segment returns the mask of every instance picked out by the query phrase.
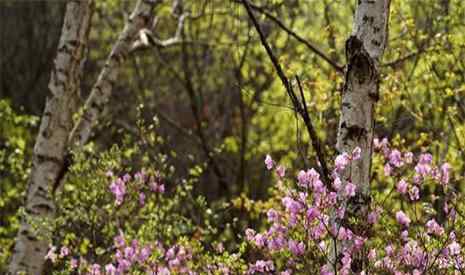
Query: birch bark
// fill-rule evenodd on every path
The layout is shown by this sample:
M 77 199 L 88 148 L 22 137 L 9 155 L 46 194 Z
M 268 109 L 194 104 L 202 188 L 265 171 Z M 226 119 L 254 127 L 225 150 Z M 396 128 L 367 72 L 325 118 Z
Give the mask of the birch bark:
M 73 145 L 82 146 L 88 141 L 93 126 L 97 121 L 100 115 L 108 102 L 112 92 L 112 88 L 117 79 L 118 71 L 121 64 L 126 60 L 139 36 L 142 29 L 149 29 L 153 18 L 153 11 L 156 5 L 162 2 L 162 0 L 138 0 L 134 9 L 117 41 L 114 45 L 110 54 L 107 59 L 105 64 L 83 108 L 83 113 L 73 130 L 70 136 L 70 143 Z
M 76 111 L 81 77 L 81 63 L 85 59 L 84 55 L 87 44 L 91 21 L 91 16 L 93 8 L 93 0 L 83 0 L 79 1 L 69 1 L 66 6 L 66 11 L 54 66 L 49 83 L 49 89 L 51 94 L 47 100 L 43 114 L 39 131 L 34 148 L 31 174 L 29 179 L 25 206 L 25 210 L 29 218 L 22 220 L 9 267 L 9 274 L 25 273 L 30 274 L 42 274 L 45 256 L 48 249 L 48 240 L 39 238 L 41 230 L 33 230 L 30 222 L 54 217 L 55 207 L 51 194 L 52 187 L 58 179 L 63 166 L 67 148 L 68 137 L 72 127 L 72 115 Z
M 353 26 L 353 32 L 346 42 L 346 54 L 347 62 L 344 87 L 342 97 L 341 112 L 336 147 L 339 152 L 352 152 L 355 147 L 361 147 L 361 158 L 353 162 L 345 171 L 343 177 L 344 183 L 349 181 L 357 186 L 356 196 L 346 202 L 346 218 L 338 223 L 352 230 L 356 235 L 367 235 L 366 219 L 370 202 L 370 179 L 372 152 L 372 145 L 374 130 L 374 108 L 379 96 L 379 75 L 378 66 L 387 44 L 388 38 L 388 25 L 390 6 L 390 0 L 358 0 Z M 346 245 L 345 243 L 337 243 L 332 255 L 333 265 L 337 266 Z M 364 266 L 364 259 L 354 254 L 351 267 L 353 272 L 360 272 Z

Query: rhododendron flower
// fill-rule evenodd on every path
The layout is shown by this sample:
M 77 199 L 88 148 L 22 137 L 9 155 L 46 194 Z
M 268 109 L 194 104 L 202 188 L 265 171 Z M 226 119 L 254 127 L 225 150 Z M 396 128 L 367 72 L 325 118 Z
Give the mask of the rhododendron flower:
M 352 160 L 357 160 L 361 158 L 361 149 L 360 147 L 356 147 L 352 152 Z
M 332 271 L 332 267 L 328 264 L 324 265 L 323 265 L 320 271 L 320 275 L 334 275 L 334 273 Z
M 267 169 L 270 170 L 273 168 L 274 164 L 274 163 L 270 155 L 267 154 L 265 158 L 265 162 L 264 160 Z
M 114 265 L 112 264 L 108 264 L 105 266 L 105 270 L 106 274 L 111 275 L 115 275 L 117 271 Z
M 344 152 L 336 157 L 335 162 L 335 168 L 337 171 L 341 171 L 345 169 L 345 168 L 350 162 L 349 156 L 348 154 Z
M 302 242 L 298 242 L 294 240 L 289 240 L 288 244 L 289 248 L 289 252 L 290 250 L 295 256 L 299 256 L 304 254 L 305 250 L 305 244 Z
M 253 241 L 254 239 L 255 234 L 256 234 L 255 230 L 251 229 L 252 228 L 248 228 L 245 230 L 246 238 L 249 241 Z
M 448 245 L 448 248 L 450 255 L 456 256 L 454 255 L 459 255 L 460 253 L 461 247 L 460 249 L 460 244 L 455 241 L 454 241 Z
M 335 177 L 334 181 L 333 181 L 332 185 L 334 189 L 334 190 L 338 191 L 341 187 L 342 186 L 342 182 L 340 178 L 339 177 Z
M 448 163 L 444 163 L 441 167 L 440 169 L 441 171 L 441 177 L 440 182 L 445 185 L 449 183 L 450 177 L 450 165 Z
M 396 219 L 398 223 L 406 227 L 408 227 L 409 226 L 411 221 L 407 215 L 402 211 L 398 211 L 397 213 L 396 211 Z
M 140 193 L 139 194 L 139 204 L 142 206 L 146 205 L 145 204 L 145 199 L 146 197 L 144 193 L 142 192 Z
M 164 184 L 161 184 L 157 182 L 151 182 L 149 185 L 150 188 L 152 192 L 160 193 L 164 193 L 165 192 L 165 188 Z
M 268 220 L 271 222 L 278 222 L 279 220 L 279 215 L 277 211 L 273 209 L 269 209 L 267 213 Z
M 61 246 L 60 253 L 60 257 L 62 258 L 68 256 L 70 252 L 68 247 L 64 246 L 62 248 Z
M 379 219 L 380 215 L 380 212 L 377 210 L 373 211 L 368 214 L 367 220 L 368 218 L 368 223 L 373 224 L 377 223 Z
M 298 174 L 297 176 L 298 184 L 303 187 L 308 187 L 310 179 L 305 171 L 301 170 Z
M 431 164 L 433 158 L 431 154 L 427 153 L 426 153 L 419 155 L 419 163 L 422 164 Z
M 283 205 L 285 206 L 287 210 L 291 213 L 297 214 L 298 213 L 302 210 L 303 207 L 302 204 L 289 197 L 284 197 L 282 200 Z
M 49 260 L 53 263 L 55 263 L 57 259 L 58 255 L 56 253 L 56 247 L 54 246 L 50 246 L 48 251 L 45 257 L 46 261 L 47 259 Z
M 90 275 L 98 275 L 102 274 L 101 271 L 101 266 L 98 264 L 93 264 L 91 267 L 89 274 Z
M 78 260 L 74 258 L 71 258 L 69 264 L 70 262 L 70 268 L 73 270 L 77 268 L 78 266 Z
M 429 234 L 433 234 L 439 236 L 443 234 L 444 234 L 444 230 L 433 218 L 426 223 L 427 231 Z
M 404 194 L 407 192 L 407 188 L 408 186 L 407 182 L 403 179 L 402 179 L 397 183 L 396 188 L 396 189 L 399 193 Z
M 345 195 L 349 197 L 351 197 L 355 196 L 356 187 L 357 186 L 350 182 L 348 182 L 345 187 Z
M 408 164 L 409 164 L 413 163 L 413 153 L 411 152 L 408 152 L 404 153 L 404 161 Z
M 367 256 L 367 257 L 370 261 L 374 261 L 375 260 L 377 255 L 376 251 L 377 250 L 373 248 L 372 250 L 371 248 Z
M 409 191 L 409 196 L 412 201 L 420 200 L 419 199 L 420 197 L 419 192 L 419 188 L 417 186 L 413 186 Z
M 117 180 L 112 182 L 110 186 L 110 191 L 115 195 L 116 199 L 116 204 L 119 205 L 123 202 L 126 191 L 125 182 L 122 180 L 118 178 Z
M 274 265 L 272 261 L 267 261 L 259 260 L 254 264 L 249 267 L 248 274 L 253 274 L 257 272 L 263 273 L 268 272 L 274 271 Z
M 400 151 L 396 149 L 395 149 L 391 151 L 389 155 L 389 160 L 390 164 L 391 164 L 396 167 L 401 167 L 403 165 L 402 156 Z
M 286 168 L 283 166 L 279 165 L 276 169 L 277 175 L 281 178 L 283 178 L 285 176 Z
M 385 176 L 390 176 L 392 172 L 392 168 L 387 162 L 384 166 L 384 172 Z

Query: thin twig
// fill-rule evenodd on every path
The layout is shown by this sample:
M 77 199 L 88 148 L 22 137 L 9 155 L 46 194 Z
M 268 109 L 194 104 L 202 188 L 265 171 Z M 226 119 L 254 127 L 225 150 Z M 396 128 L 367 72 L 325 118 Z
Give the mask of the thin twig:
M 344 74 L 344 67 L 333 60 L 326 54 L 311 43 L 285 25 L 282 21 L 261 7 L 255 5 L 251 3 L 248 3 L 249 7 L 259 12 L 275 23 L 277 25 L 283 30 L 298 41 L 302 43 L 309 49 L 324 60 L 330 65 L 339 73 Z
M 293 105 L 295 109 L 301 116 L 306 124 L 307 130 L 309 134 L 312 141 L 312 145 L 317 155 L 318 160 L 320 164 L 320 168 L 324 183 L 331 189 L 332 189 L 329 178 L 329 173 L 323 151 L 322 152 L 320 142 L 314 129 L 307 111 L 306 110 L 306 106 L 302 107 L 293 89 L 280 64 L 275 56 L 272 51 L 251 9 L 250 5 L 247 0 L 242 0 L 242 4 L 243 3 L 252 22 L 260 37 L 261 42 L 273 64 L 282 83 L 285 88 L 287 93 L 290 98 Z M 304 93 L 301 91 L 302 95 Z

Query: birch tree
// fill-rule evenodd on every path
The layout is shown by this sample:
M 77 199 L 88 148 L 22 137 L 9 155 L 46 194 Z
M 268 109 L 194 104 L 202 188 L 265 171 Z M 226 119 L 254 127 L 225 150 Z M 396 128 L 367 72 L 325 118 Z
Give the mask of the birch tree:
M 39 131 L 34 148 L 31 174 L 29 180 L 25 205 L 25 211 L 28 217 L 22 220 L 16 241 L 9 268 L 9 273 L 14 274 L 22 272 L 29 274 L 41 274 L 43 269 L 44 257 L 48 249 L 48 240 L 39 237 L 40 233 L 32 228 L 31 222 L 54 217 L 55 207 L 50 190 L 55 183 L 59 181 L 60 173 L 64 165 L 69 133 L 72 128 L 72 116 L 76 109 L 81 79 L 81 63 L 85 61 L 84 55 L 87 44 L 93 6 L 93 0 L 86 0 L 82 1 L 68 1 L 59 44 L 53 70 L 49 82 L 49 89 L 51 94 L 47 101 L 43 114 Z
M 92 127 L 96 122 L 107 104 L 111 95 L 113 84 L 116 82 L 120 65 L 124 63 L 130 53 L 138 48 L 142 44 L 149 44 L 149 39 L 153 39 L 149 35 L 153 20 L 153 10 L 156 5 L 162 2 L 161 0 L 139 0 L 136 5 L 117 41 L 114 45 L 96 82 L 92 89 L 91 93 L 83 108 L 83 113 L 73 130 L 70 137 L 71 144 L 76 144 L 80 146 L 84 145 L 90 137 Z
M 351 163 L 350 167 L 346 168 L 344 175 L 344 182 L 351 182 L 357 186 L 356 195 L 346 202 L 346 216 L 339 224 L 348 228 L 358 235 L 367 235 L 366 220 L 370 203 L 370 177 L 372 158 L 372 146 L 374 130 L 374 113 L 375 105 L 379 97 L 379 85 L 380 81 L 379 62 L 383 55 L 388 39 L 388 25 L 390 6 L 390 0 L 359 0 L 355 13 L 352 33 L 346 42 L 346 57 L 347 61 L 342 98 L 341 111 L 336 148 L 340 153 L 351 152 L 358 146 L 361 150 L 361 158 Z M 339 243 L 333 247 L 332 256 L 333 265 L 337 267 L 337 262 L 344 249 L 344 243 Z M 363 267 L 363 260 L 359 258 L 353 260 L 351 269 L 355 272 L 360 272 Z
M 31 228 L 31 220 L 41 220 L 45 218 L 52 218 L 55 211 L 55 206 L 51 196 L 52 192 L 59 184 L 64 175 L 65 158 L 73 145 L 84 146 L 90 135 L 92 124 L 97 118 L 103 109 L 111 94 L 113 84 L 116 80 L 118 69 L 133 48 L 133 44 L 143 38 L 140 34 L 142 30 L 148 28 L 153 18 L 153 10 L 156 4 L 162 2 L 155 0 L 139 0 L 136 5 L 118 40 L 115 44 L 84 107 L 84 114 L 72 131 L 73 127 L 72 115 L 78 110 L 77 102 L 79 95 L 82 57 L 87 44 L 93 0 L 84 1 L 72 1 L 68 3 L 55 65 L 51 78 L 49 86 L 53 96 L 47 101 L 34 151 L 33 167 L 28 186 L 28 192 L 26 200 L 26 213 L 29 217 L 23 220 L 18 235 L 10 265 L 9 271 L 12 275 L 23 271 L 29 274 L 41 274 L 44 262 L 44 257 L 48 249 L 48 240 L 38 238 L 38 234 Z

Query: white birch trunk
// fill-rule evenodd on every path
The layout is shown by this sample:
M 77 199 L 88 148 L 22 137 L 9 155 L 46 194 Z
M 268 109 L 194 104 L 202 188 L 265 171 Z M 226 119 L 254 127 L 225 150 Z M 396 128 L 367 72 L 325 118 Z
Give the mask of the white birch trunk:
M 40 220 L 54 217 L 55 207 L 51 194 L 52 187 L 58 179 L 61 170 L 64 164 L 64 159 L 67 152 L 67 143 L 69 134 L 72 128 L 72 115 L 76 111 L 81 75 L 81 63 L 85 59 L 84 55 L 87 44 L 93 6 L 93 0 L 83 0 L 79 1 L 68 1 L 61 35 L 54 66 L 49 83 L 49 87 L 51 94 L 46 103 L 33 153 L 32 170 L 28 184 L 27 195 L 25 203 L 25 211 L 32 220 Z M 32 229 L 29 220 L 23 219 L 18 232 L 14 249 L 9 267 L 9 274 L 16 274 L 21 273 L 38 275 L 42 273 L 44 262 L 44 257 L 48 249 L 48 240 L 38 238 L 39 233 Z
M 346 53 L 347 63 L 344 88 L 342 96 L 341 113 L 336 147 L 339 152 L 350 152 L 357 147 L 361 147 L 361 158 L 353 162 L 350 166 L 346 168 L 343 177 L 344 182 L 350 181 L 357 186 L 356 196 L 347 201 L 346 218 L 340 223 L 358 235 L 366 235 L 366 221 L 370 200 L 370 177 L 372 157 L 372 145 L 374 130 L 374 108 L 379 96 L 379 78 L 378 65 L 386 46 L 388 39 L 388 25 L 390 6 L 390 0 L 359 0 L 355 14 L 352 34 L 346 42 Z M 352 271 L 359 272 L 364 268 L 364 259 L 357 257 L 352 260 Z M 341 254 L 347 244 L 337 243 L 337 253 L 332 252 L 332 261 L 339 262 Z M 354 219 L 358 222 L 352 225 L 349 221 Z
M 110 54 L 107 59 L 103 69 L 100 73 L 97 81 L 93 87 L 83 109 L 83 113 L 73 130 L 70 136 L 70 143 L 79 147 L 85 144 L 89 139 L 93 125 L 96 123 L 109 100 L 112 92 L 113 85 L 117 80 L 119 66 L 124 62 L 131 51 L 134 43 L 139 37 L 140 31 L 145 28 L 149 29 L 152 22 L 154 7 L 163 0 L 139 0 L 134 9 L 117 41 L 114 45 Z

